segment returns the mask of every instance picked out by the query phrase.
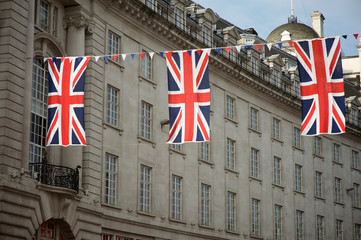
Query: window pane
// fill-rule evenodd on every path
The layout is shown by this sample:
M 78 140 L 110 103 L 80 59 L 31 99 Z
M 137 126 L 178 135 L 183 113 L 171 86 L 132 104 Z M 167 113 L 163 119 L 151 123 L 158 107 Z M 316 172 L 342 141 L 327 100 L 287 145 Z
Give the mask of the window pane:
M 115 195 L 116 187 L 116 157 L 112 155 L 106 154 L 105 165 L 105 191 L 104 195 L 105 199 L 105 203 L 111 204 L 115 205 L 116 193 Z
M 251 173 L 251 177 L 258 178 L 259 176 L 259 165 L 258 154 L 258 150 L 252 148 L 251 151 L 251 170 L 250 168 Z
M 200 222 L 201 220 L 201 225 L 209 226 L 210 224 L 210 187 L 209 185 L 201 184 L 201 217 Z
M 107 88 L 107 96 L 106 115 L 106 122 L 112 125 L 117 126 L 118 122 L 118 90 L 108 85 Z
M 147 139 L 151 139 L 151 132 L 152 114 L 152 106 L 144 102 L 142 102 L 141 105 L 141 137 L 143 137 Z
M 172 192 L 171 211 L 171 217 L 174 219 L 180 220 L 181 218 L 182 199 L 181 179 L 180 177 L 173 175 L 172 176 Z
M 151 170 L 150 168 L 143 165 L 141 165 L 140 168 L 140 187 L 139 210 L 142 212 L 150 213 L 151 184 L 151 178 L 150 174 Z

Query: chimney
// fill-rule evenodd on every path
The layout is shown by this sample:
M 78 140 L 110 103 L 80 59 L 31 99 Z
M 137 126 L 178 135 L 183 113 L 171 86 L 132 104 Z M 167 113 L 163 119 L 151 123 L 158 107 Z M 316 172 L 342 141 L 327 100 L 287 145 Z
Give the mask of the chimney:
M 320 37 L 324 37 L 324 33 L 323 22 L 325 19 L 323 15 L 323 14 L 318 11 L 314 11 L 311 15 L 312 21 L 312 27 L 316 32 L 319 36 Z

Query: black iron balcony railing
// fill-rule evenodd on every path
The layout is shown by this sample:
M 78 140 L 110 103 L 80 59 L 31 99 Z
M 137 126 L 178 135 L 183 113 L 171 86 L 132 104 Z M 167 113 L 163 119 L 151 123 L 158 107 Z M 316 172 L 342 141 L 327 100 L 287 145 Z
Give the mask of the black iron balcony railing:
M 79 188 L 79 170 L 80 166 L 74 169 L 67 167 L 49 164 L 45 161 L 38 163 L 29 163 L 29 166 L 32 177 L 42 184 L 59 187 L 64 188 L 72 189 L 78 192 Z

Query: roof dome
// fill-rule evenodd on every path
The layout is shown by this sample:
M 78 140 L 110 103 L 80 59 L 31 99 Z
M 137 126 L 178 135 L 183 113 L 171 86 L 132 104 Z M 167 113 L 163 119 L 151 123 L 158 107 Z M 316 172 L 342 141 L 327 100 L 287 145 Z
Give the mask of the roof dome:
M 269 35 L 266 40 L 268 42 L 281 42 L 282 35 L 285 31 L 289 32 L 289 36 L 291 41 L 306 39 L 320 38 L 319 37 L 315 30 L 307 25 L 295 22 L 291 23 L 283 24 L 272 31 Z

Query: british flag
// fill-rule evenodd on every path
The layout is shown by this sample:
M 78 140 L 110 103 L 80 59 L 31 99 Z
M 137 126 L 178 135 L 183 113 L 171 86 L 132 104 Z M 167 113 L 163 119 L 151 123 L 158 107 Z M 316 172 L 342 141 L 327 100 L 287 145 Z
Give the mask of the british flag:
M 73 145 L 86 145 L 84 126 L 84 89 L 85 71 L 90 58 L 91 57 L 66 57 L 62 58 L 48 59 L 49 79 L 48 110 L 48 127 L 46 141 L 46 145 L 60 145 L 64 146 Z
M 168 76 L 168 94 L 169 114 L 170 126 L 168 143 L 174 143 L 195 142 L 208 141 L 210 137 L 210 97 L 209 76 L 208 69 L 209 51 L 203 50 L 191 51 L 167 52 L 166 57 Z
M 301 135 L 316 135 L 324 133 L 332 134 L 336 134 L 345 132 L 345 103 L 343 77 L 341 59 L 341 49 L 339 36 L 332 38 L 326 38 L 304 41 L 294 42 L 294 46 L 297 54 L 298 66 L 300 78 L 302 109 L 302 120 Z

